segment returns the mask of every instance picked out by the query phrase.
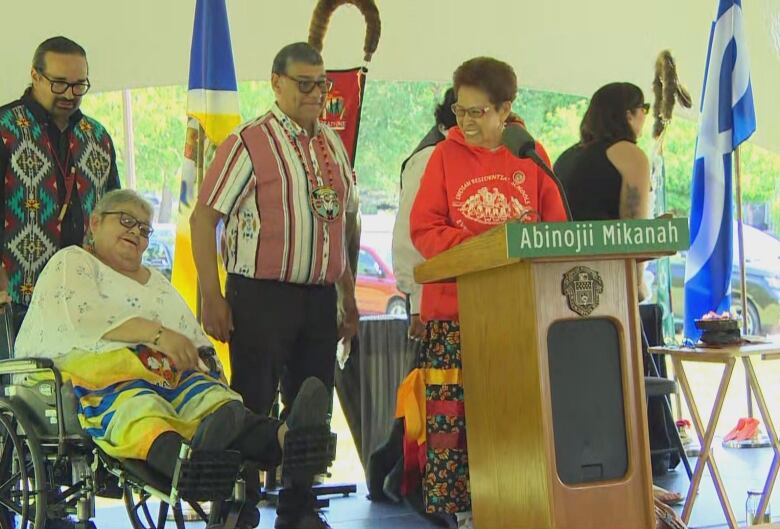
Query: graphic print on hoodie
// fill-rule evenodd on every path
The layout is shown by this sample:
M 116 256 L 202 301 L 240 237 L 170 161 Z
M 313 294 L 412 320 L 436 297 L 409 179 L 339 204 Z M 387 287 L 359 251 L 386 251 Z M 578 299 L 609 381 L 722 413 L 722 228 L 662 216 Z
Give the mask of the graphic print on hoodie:
M 446 139 L 437 145 L 425 170 L 410 216 L 410 235 L 415 246 L 426 260 L 474 236 L 514 219 L 521 219 L 526 222 L 545 222 L 566 221 L 566 216 L 558 188 L 553 180 L 531 160 L 517 158 L 504 146 L 492 149 L 469 145 L 459 127 L 452 127 Z M 422 320 L 458 320 L 457 297 L 455 283 L 424 284 L 421 308 Z M 543 148 L 537 143 L 537 152 L 549 166 L 549 159 Z

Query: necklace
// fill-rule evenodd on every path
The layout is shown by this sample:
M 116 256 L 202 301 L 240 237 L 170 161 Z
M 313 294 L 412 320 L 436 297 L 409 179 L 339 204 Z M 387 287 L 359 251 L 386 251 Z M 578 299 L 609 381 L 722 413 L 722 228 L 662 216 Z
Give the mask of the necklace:
M 333 183 L 334 177 L 334 168 L 322 132 L 318 133 L 312 140 L 315 146 L 315 150 L 319 150 L 324 162 L 327 179 L 327 184 L 323 181 L 321 168 L 316 155 L 311 155 L 311 162 L 313 169 L 313 175 L 310 170 L 298 139 L 292 135 L 287 126 L 283 125 L 283 129 L 288 140 L 295 150 L 311 188 L 309 195 L 309 202 L 310 208 L 316 217 L 326 222 L 332 222 L 340 217 L 341 207 L 338 193 Z
M 52 157 L 64 180 L 66 193 L 58 217 L 58 222 L 62 222 L 67 212 L 75 184 L 75 167 L 70 165 L 71 151 L 73 147 L 73 143 L 70 137 L 70 133 L 68 133 L 68 149 L 64 163 L 61 161 L 56 149 L 55 149 L 47 132 L 44 132 L 44 140 Z

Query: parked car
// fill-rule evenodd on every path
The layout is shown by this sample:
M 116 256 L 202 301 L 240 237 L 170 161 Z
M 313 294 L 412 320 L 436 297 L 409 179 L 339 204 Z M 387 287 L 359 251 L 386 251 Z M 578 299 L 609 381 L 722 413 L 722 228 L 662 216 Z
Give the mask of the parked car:
M 174 255 L 175 235 L 175 224 L 155 224 L 153 233 L 150 239 L 148 247 L 143 256 L 143 264 L 158 269 L 167 279 L 171 279 Z
M 780 332 L 780 240 L 771 235 L 750 226 L 744 225 L 744 241 L 746 264 L 747 306 L 747 325 L 749 334 L 772 334 Z M 670 258 L 670 273 L 672 281 L 672 307 L 678 329 L 682 327 L 684 304 L 685 251 Z M 735 239 L 733 256 L 732 287 L 732 307 L 730 311 L 742 315 L 738 247 Z M 647 265 L 645 280 L 651 285 L 655 275 L 655 261 Z
M 370 315 L 383 314 L 406 315 L 406 307 L 404 294 L 397 289 L 389 254 L 382 256 L 375 248 L 365 245 L 361 245 L 358 260 L 356 279 L 356 295 L 358 308 L 360 315 Z
M 360 249 L 356 281 L 356 295 L 359 313 L 363 315 L 389 314 L 396 315 L 406 315 L 405 295 L 396 288 L 395 278 L 392 269 L 389 251 L 384 255 L 374 248 L 363 244 Z M 174 256 L 175 234 L 175 224 L 156 224 L 143 259 L 144 264 L 158 269 L 166 278 L 171 279 Z

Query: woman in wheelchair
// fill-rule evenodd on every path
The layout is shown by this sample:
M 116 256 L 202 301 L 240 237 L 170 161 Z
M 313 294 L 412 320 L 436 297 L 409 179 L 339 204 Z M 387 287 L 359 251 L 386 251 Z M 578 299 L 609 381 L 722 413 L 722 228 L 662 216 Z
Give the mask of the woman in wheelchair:
M 227 386 L 218 361 L 207 367 L 198 351 L 211 345 L 188 306 L 162 274 L 141 264 L 152 230 L 152 207 L 132 190 L 115 190 L 103 196 L 89 220 L 90 235 L 84 249 L 72 246 L 58 251 L 47 264 L 36 283 L 30 307 L 15 343 L 15 357 L 50 357 L 66 382 L 71 381 L 78 404 L 78 423 L 104 453 L 119 460 L 142 460 L 157 473 L 172 480 L 182 443 L 187 443 L 195 450 L 234 450 L 263 467 L 277 466 L 281 463 L 286 434 L 328 424 L 329 393 L 320 381 L 312 377 L 305 382 L 285 423 L 253 414 L 243 407 L 241 397 Z M 327 523 L 316 513 L 308 489 L 312 477 L 304 475 L 292 480 L 290 493 L 303 499 L 288 512 L 278 512 L 276 528 L 328 528 Z M 254 502 L 249 512 L 243 512 L 238 526 L 255 527 L 259 520 Z M 248 486 L 247 500 L 251 499 L 258 487 Z

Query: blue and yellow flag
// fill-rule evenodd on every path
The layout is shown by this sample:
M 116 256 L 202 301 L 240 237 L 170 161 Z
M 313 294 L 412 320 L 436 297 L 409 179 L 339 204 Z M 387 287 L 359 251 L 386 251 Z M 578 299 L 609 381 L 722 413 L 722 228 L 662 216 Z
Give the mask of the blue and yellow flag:
M 197 0 L 191 51 L 187 116 L 196 119 L 213 145 L 219 145 L 240 122 L 237 86 L 225 2 L 224 0 Z
M 191 49 L 187 112 L 188 119 L 182 173 L 179 205 L 175 255 L 172 277 L 173 284 L 189 305 L 192 310 L 197 313 L 199 294 L 197 286 L 197 275 L 192 255 L 189 219 L 205 172 L 216 148 L 240 122 L 237 86 L 225 0 L 197 0 Z M 226 348 L 223 346 L 216 348 L 224 366 L 229 369 Z

